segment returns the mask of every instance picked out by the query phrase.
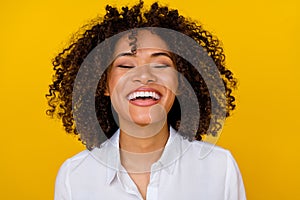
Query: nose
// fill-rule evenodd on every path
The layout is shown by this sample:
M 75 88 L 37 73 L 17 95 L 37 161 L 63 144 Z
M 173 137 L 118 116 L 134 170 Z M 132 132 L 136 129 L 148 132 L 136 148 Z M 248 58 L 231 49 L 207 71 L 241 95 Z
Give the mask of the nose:
M 147 84 L 151 82 L 155 82 L 157 79 L 156 75 L 153 72 L 151 68 L 151 66 L 147 65 L 143 65 L 145 66 L 141 66 L 135 67 L 132 71 L 132 80 L 135 82 L 139 82 L 143 84 Z

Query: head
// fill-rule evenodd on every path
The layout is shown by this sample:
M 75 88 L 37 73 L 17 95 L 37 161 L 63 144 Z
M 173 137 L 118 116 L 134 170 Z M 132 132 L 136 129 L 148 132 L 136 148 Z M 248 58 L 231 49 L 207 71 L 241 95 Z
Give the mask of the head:
M 57 116 L 62 119 L 65 128 L 68 133 L 80 134 L 80 138 L 89 149 L 100 145 L 99 137 L 92 127 L 88 127 L 86 133 L 78 132 L 74 121 L 72 107 L 72 94 L 74 81 L 81 65 L 86 57 L 98 44 L 111 37 L 124 31 L 130 30 L 122 35 L 107 49 L 108 55 L 112 61 L 104 71 L 98 84 L 95 96 L 95 108 L 99 124 L 108 138 L 119 128 L 118 124 L 134 123 L 139 126 L 146 126 L 157 123 L 159 128 L 162 124 L 167 124 L 178 130 L 180 126 L 187 127 L 197 124 L 196 133 L 182 133 L 187 138 L 200 140 L 204 134 L 217 134 L 219 128 L 217 123 L 212 132 L 208 132 L 211 116 L 211 96 L 203 78 L 191 64 L 179 56 L 169 51 L 179 46 L 180 41 L 172 44 L 167 43 L 167 36 L 149 29 L 133 31 L 137 28 L 150 27 L 159 27 L 171 29 L 189 36 L 202 46 L 215 63 L 222 77 L 226 91 L 226 113 L 228 117 L 235 107 L 234 98 L 231 93 L 236 84 L 231 72 L 225 66 L 223 50 L 219 45 L 219 41 L 201 27 L 179 15 L 177 10 L 172 10 L 154 3 L 148 11 L 142 11 L 143 1 L 131 8 L 123 7 L 121 13 L 115 8 L 108 6 L 106 8 L 107 13 L 102 20 L 94 20 L 90 27 L 67 48 L 55 58 L 53 62 L 55 74 L 47 96 L 50 108 L 47 112 L 48 115 Z M 180 77 L 184 77 L 188 81 L 197 97 L 199 108 L 194 112 L 201 112 L 200 122 L 193 120 L 193 113 L 182 116 L 178 99 L 179 91 L 185 91 L 186 86 Z M 181 124 L 182 118 L 187 118 L 190 124 Z M 117 123 L 114 117 L 114 109 L 118 115 Z M 187 47 L 187 51 L 193 47 Z
M 147 133 L 146 129 L 151 130 L 151 135 L 157 133 L 165 126 L 167 126 L 167 115 L 173 105 L 178 85 L 178 78 L 175 64 L 172 59 L 172 55 L 168 50 L 167 44 L 157 34 L 146 29 L 138 29 L 135 38 L 135 50 L 132 52 L 132 45 L 129 39 L 130 33 L 125 35 L 119 39 L 115 46 L 113 57 L 113 61 L 108 70 L 107 92 L 104 94 L 110 96 L 113 107 L 118 114 L 119 125 L 121 129 L 129 134 L 133 134 L 138 137 L 145 137 L 150 135 L 137 135 L 142 132 Z

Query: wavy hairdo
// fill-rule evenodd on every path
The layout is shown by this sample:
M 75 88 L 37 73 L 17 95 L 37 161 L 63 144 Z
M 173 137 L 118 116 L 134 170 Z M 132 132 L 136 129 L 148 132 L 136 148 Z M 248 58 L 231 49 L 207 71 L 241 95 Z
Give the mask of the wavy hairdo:
M 79 132 L 75 124 L 72 107 L 72 95 L 75 79 L 80 67 L 84 60 L 95 47 L 106 39 L 124 31 L 130 30 L 135 28 L 150 27 L 158 27 L 170 29 L 184 34 L 195 40 L 207 53 L 207 54 L 213 61 L 221 75 L 224 85 L 226 102 L 225 106 L 227 118 L 235 107 L 235 99 L 231 92 L 236 86 L 236 81 L 231 71 L 225 67 L 225 55 L 218 39 L 213 36 L 201 26 L 179 14 L 177 10 L 170 9 L 165 6 L 161 6 L 157 3 L 153 3 L 149 10 L 143 10 L 143 1 L 141 1 L 130 8 L 124 7 L 120 10 L 114 7 L 106 5 L 106 15 L 102 18 L 96 18 L 89 24 L 83 27 L 84 32 L 76 35 L 70 45 L 66 48 L 54 58 L 53 63 L 55 73 L 53 77 L 53 81 L 49 86 L 49 92 L 46 96 L 48 101 L 49 107 L 47 111 L 47 115 L 61 119 L 66 132 L 78 135 L 80 140 L 84 143 L 89 150 L 99 146 L 101 142 L 99 133 L 95 132 L 94 127 L 86 127 L 85 132 Z M 186 115 L 181 115 L 178 99 L 176 98 L 172 108 L 168 114 L 168 122 L 174 129 L 178 130 L 180 126 L 187 127 L 197 124 L 197 128 L 193 134 L 184 132 L 182 134 L 187 138 L 192 139 L 201 140 L 203 135 L 208 134 L 216 135 L 220 128 L 220 124 L 216 122 L 209 133 L 208 130 L 212 116 L 211 106 L 213 101 L 215 101 L 214 96 L 210 94 L 202 76 L 198 72 L 189 62 L 177 55 L 174 55 L 174 61 L 178 72 L 182 74 L 189 83 L 193 89 L 193 93 L 197 96 L 199 107 L 196 111 L 201 113 L 200 121 L 196 121 L 193 117 L 193 113 Z M 118 128 L 112 113 L 110 98 L 104 95 L 106 89 L 108 70 L 105 70 L 101 77 L 95 94 L 96 116 L 101 127 L 106 136 L 110 138 Z M 180 124 L 183 117 L 188 119 L 190 124 Z M 156 32 L 162 39 L 165 37 Z M 184 84 L 182 83 L 180 88 L 184 89 Z

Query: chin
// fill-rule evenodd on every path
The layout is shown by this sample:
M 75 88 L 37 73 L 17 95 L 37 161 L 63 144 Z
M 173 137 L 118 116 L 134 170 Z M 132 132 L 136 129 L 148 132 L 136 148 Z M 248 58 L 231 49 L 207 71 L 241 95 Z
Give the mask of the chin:
M 150 119 L 149 115 L 145 116 L 138 116 L 134 115 L 136 116 L 132 116 L 132 118 L 131 118 L 133 122 L 134 123 L 140 126 L 145 126 L 151 124 L 152 122 L 151 117 Z

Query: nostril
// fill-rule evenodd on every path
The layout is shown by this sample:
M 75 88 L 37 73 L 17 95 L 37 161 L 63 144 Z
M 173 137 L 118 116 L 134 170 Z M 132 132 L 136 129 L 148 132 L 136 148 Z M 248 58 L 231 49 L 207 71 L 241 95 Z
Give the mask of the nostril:
M 156 77 L 151 71 L 151 69 L 149 69 L 149 66 L 142 66 L 134 68 L 133 75 L 133 81 L 140 82 L 144 84 L 146 84 L 150 82 L 154 82 L 156 81 Z

